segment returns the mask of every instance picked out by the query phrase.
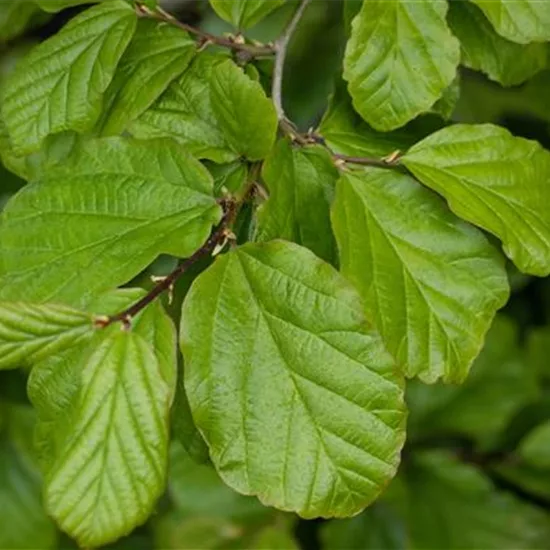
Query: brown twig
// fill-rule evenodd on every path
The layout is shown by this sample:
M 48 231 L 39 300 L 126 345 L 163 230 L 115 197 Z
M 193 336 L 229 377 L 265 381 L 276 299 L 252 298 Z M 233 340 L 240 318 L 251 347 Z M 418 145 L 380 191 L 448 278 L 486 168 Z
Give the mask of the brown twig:
M 159 279 L 156 285 L 142 298 L 126 309 L 114 315 L 97 317 L 94 321 L 96 328 L 105 328 L 120 321 L 125 329 L 129 329 L 133 318 L 163 293 L 172 290 L 175 283 L 193 265 L 201 259 L 210 255 L 215 255 L 224 247 L 228 240 L 234 238 L 231 228 L 241 208 L 250 198 L 254 196 L 261 167 L 261 163 L 254 163 L 250 165 L 248 181 L 242 192 L 235 197 L 224 198 L 219 201 L 223 211 L 222 219 L 202 246 L 188 258 L 184 260 L 167 276 Z
M 222 246 L 231 234 L 230 226 L 233 222 L 238 212 L 239 208 L 238 203 L 231 199 L 225 199 L 221 202 L 224 212 L 221 221 L 211 234 L 205 243 L 193 254 L 182 262 L 167 276 L 163 278 L 142 298 L 126 309 L 114 315 L 96 318 L 94 322 L 95 326 L 99 328 L 103 328 L 120 321 L 126 329 L 130 328 L 131 321 L 136 315 L 164 292 L 170 290 L 178 279 L 193 265 L 201 259 L 213 253 L 218 247 Z
M 274 46 L 266 45 L 257 46 L 251 44 L 243 43 L 227 38 L 214 35 L 196 28 L 180 21 L 166 11 L 159 7 L 153 10 L 142 4 L 137 4 L 137 10 L 140 15 L 168 23 L 199 37 L 202 44 L 211 43 L 240 52 L 246 53 L 248 57 L 259 57 L 272 56 L 275 52 Z

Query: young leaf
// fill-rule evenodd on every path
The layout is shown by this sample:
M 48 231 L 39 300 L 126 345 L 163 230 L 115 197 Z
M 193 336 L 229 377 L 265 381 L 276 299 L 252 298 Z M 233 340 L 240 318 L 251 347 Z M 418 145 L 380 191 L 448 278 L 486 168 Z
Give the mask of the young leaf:
M 406 493 L 403 504 L 410 532 L 408 538 L 412 548 L 418 550 L 448 548 L 481 548 L 489 550 L 528 548 L 544 548 L 550 534 L 550 527 L 544 511 L 528 504 L 516 497 L 496 489 L 487 477 L 471 466 L 462 464 L 444 452 L 431 452 L 415 453 L 408 468 L 404 470 L 403 480 L 406 486 Z M 438 523 L 434 525 L 434 510 L 437 510 Z
M 20 445 L 20 439 L 31 439 L 34 417 L 31 408 L 11 405 L 7 409 L 6 425 L 0 436 L 0 508 L 2 512 L 0 535 L 0 549 L 16 549 L 37 548 L 48 550 L 56 547 L 57 532 L 54 524 L 47 516 L 41 501 L 41 479 L 32 457 L 28 452 L 31 442 Z
M 146 110 L 187 67 L 196 51 L 195 42 L 184 32 L 176 27 L 150 20 L 139 20 L 133 39 L 122 58 L 114 78 L 106 93 L 105 103 L 106 109 L 101 130 L 102 135 L 112 135 L 119 134 L 127 127 L 128 123 L 135 119 Z
M 542 42 L 550 40 L 550 5 L 547 1 L 533 0 L 471 0 L 481 8 L 498 33 L 510 40 L 520 43 L 527 43 L 537 41 Z
M 80 361 L 91 339 L 96 335 L 95 331 L 84 335 L 78 344 L 62 352 L 50 356 L 34 365 L 29 376 L 27 386 L 27 394 L 38 415 L 38 419 L 34 436 L 34 446 L 42 471 L 47 473 L 62 451 L 65 439 L 72 429 L 71 408 L 76 401 L 80 385 Z M 142 297 L 145 293 L 140 289 L 121 289 L 97 297 L 88 304 L 86 308 L 97 316 L 117 313 Z M 135 321 L 132 329 L 136 330 Z
M 168 414 L 170 403 L 170 389 L 163 377 L 160 365 L 149 344 L 135 332 L 113 327 L 97 334 L 80 362 L 82 386 L 73 410 L 71 433 L 65 443 L 63 452 L 46 476 L 45 497 L 46 508 L 64 530 L 84 546 L 101 546 L 128 533 L 148 518 L 156 501 L 164 490 L 168 440 Z
M 239 492 L 256 495 L 265 504 L 311 517 L 346 516 L 356 514 L 373 500 L 395 473 L 404 436 L 403 382 L 383 348 L 378 336 L 367 329 L 359 297 L 352 287 L 331 267 L 302 247 L 282 240 L 262 244 L 248 244 L 221 257 L 195 281 L 184 303 L 181 336 L 181 343 L 186 363 L 185 383 L 194 419 L 209 446 L 212 461 L 225 482 Z
M 499 435 L 507 427 L 514 416 L 526 406 L 537 399 L 539 392 L 537 374 L 526 362 L 520 352 L 518 326 L 506 317 L 497 316 L 488 332 L 483 349 L 475 361 L 467 379 L 461 386 L 445 385 L 426 386 L 420 383 L 410 383 L 407 388 L 407 402 L 409 406 L 408 433 L 409 440 L 453 436 L 464 437 L 474 441 L 482 449 L 492 448 Z M 491 414 L 487 414 L 487 408 L 490 403 Z
M 86 303 L 93 296 L 127 282 L 162 253 L 185 257 L 195 251 L 208 237 L 212 224 L 218 222 L 221 212 L 212 195 L 212 178 L 204 167 L 172 141 L 164 140 L 145 142 L 122 138 L 109 138 L 89 141 L 77 147 L 66 161 L 45 174 L 41 182 L 26 187 L 10 200 L 3 213 L 0 229 L 0 256 L 4 275 L 0 295 L 5 299 L 23 299 L 36 302 L 59 301 L 73 305 Z M 25 231 L 19 229 L 24 221 Z
M 470 2 L 451 2 L 448 20 L 451 29 L 460 41 L 462 54 L 461 59 L 462 64 L 471 69 L 482 71 L 492 79 L 506 86 L 512 86 L 520 84 L 545 68 L 549 55 L 547 45 L 542 43 L 534 43 L 526 45 L 521 45 L 510 41 L 498 35 L 479 8 Z
M 330 204 L 333 197 L 335 184 L 338 177 L 338 172 L 330 155 L 325 148 L 318 146 L 304 148 L 292 146 L 290 140 L 280 140 L 264 164 L 262 175 L 271 195 L 258 214 L 258 240 L 267 241 L 277 238 L 293 241 L 306 247 L 325 260 L 332 263 L 336 261 L 337 256 L 336 247 L 330 223 Z
M 222 196 L 228 193 L 237 194 L 242 188 L 246 181 L 248 172 L 246 163 L 237 161 L 232 163 L 222 164 L 217 164 L 207 161 L 205 163 L 214 180 L 214 191 L 216 196 Z
M 92 128 L 101 114 L 103 95 L 112 79 L 119 61 L 134 32 L 136 21 L 136 15 L 129 5 L 121 0 L 104 3 L 85 11 L 69 22 L 63 30 L 38 46 L 20 63 L 9 79 L 4 90 L 2 109 L 4 119 L 16 152 L 21 155 L 39 150 L 46 136 L 65 130 L 84 132 Z
M 171 137 L 183 146 L 193 155 L 220 163 L 231 162 L 239 156 L 231 149 L 219 125 L 213 109 L 211 95 L 211 75 L 221 63 L 227 59 L 226 55 L 220 53 L 202 52 L 194 60 L 182 76 L 172 83 L 156 103 L 129 126 L 130 133 L 139 138 L 164 137 Z
M 277 116 L 272 101 L 267 98 L 260 84 L 249 77 L 233 61 L 227 60 L 218 65 L 211 75 L 211 91 L 212 107 L 220 127 L 227 141 L 235 152 L 249 160 L 260 160 L 267 156 L 274 144 L 277 128 Z
M 387 131 L 400 127 L 421 113 L 428 111 L 454 79 L 460 56 L 459 44 L 448 29 L 446 21 L 447 4 L 446 0 L 417 0 L 413 2 L 406 0 L 372 0 L 364 2 L 360 12 L 353 22 L 351 36 L 347 44 L 344 62 L 344 74 L 356 111 L 376 130 Z
M 344 174 L 338 183 L 333 207 L 332 220 L 340 252 L 341 271 L 361 292 L 368 316 L 380 332 L 387 348 L 395 357 L 407 376 L 419 376 L 423 381 L 431 383 L 440 378 L 448 382 L 460 382 L 464 380 L 474 359 L 479 352 L 496 311 L 505 303 L 508 297 L 508 285 L 502 259 L 479 231 L 456 218 L 439 198 L 419 185 L 407 175 L 380 169 Z
M 177 337 L 174 324 L 172 320 L 165 311 L 160 301 L 157 301 L 147 307 L 134 322 L 134 331 L 142 337 L 152 348 L 158 361 L 162 377 L 170 389 L 170 402 L 174 400 L 177 377 Z
M 503 243 L 504 251 L 522 272 L 543 276 L 550 274 L 550 211 L 547 207 L 550 201 L 550 153 L 542 148 L 536 142 L 514 137 L 502 127 L 487 125 L 455 125 L 444 129 L 430 136 L 411 148 L 402 161 L 421 182 L 444 196 L 448 201 L 450 208 L 459 216 L 496 235 Z
M 34 365 L 29 377 L 27 390 L 30 400 L 39 415 L 34 435 L 34 446 L 42 472 L 46 474 L 63 451 L 63 445 L 66 438 L 73 428 L 71 408 L 76 401 L 80 385 L 80 374 L 78 370 L 83 353 L 86 349 L 86 340 L 82 345 L 74 346 L 57 355 L 53 355 Z
M 56 461 L 63 459 L 65 441 L 73 432 L 74 427 L 73 422 L 74 408 L 78 403 L 78 393 L 81 386 L 81 360 L 94 333 L 83 338 L 79 344 L 62 353 L 50 357 L 34 366 L 28 381 L 28 396 L 38 412 L 38 421 L 35 438 L 35 444 L 43 471 L 48 472 Z M 151 345 L 159 363 L 160 371 L 172 397 L 175 389 L 176 359 L 175 354 L 176 346 L 175 328 L 160 303 L 156 302 L 148 307 L 132 321 L 132 330 Z M 98 314 L 113 314 L 129 306 L 144 295 L 144 291 L 140 289 L 123 289 L 100 296 L 88 305 L 88 309 Z
M 11 368 L 38 361 L 50 355 L 76 344 L 87 332 L 91 333 L 93 328 L 91 315 L 67 307 L 50 304 L 38 305 L 20 302 L 0 302 L 0 369 Z
M 273 11 L 285 3 L 285 0 L 210 0 L 210 4 L 218 16 L 232 24 L 239 30 L 243 30 L 252 27 Z

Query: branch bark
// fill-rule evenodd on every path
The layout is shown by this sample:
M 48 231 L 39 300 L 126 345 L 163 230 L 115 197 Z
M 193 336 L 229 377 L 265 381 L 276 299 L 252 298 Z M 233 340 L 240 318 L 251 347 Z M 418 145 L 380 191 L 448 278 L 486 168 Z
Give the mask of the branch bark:
M 251 44 L 241 43 L 227 38 L 214 35 L 196 28 L 180 21 L 158 6 L 154 11 L 141 4 L 137 4 L 137 10 L 140 15 L 168 23 L 177 27 L 200 38 L 203 43 L 211 43 L 237 51 L 245 53 L 249 57 L 254 58 L 259 57 L 272 56 L 275 52 L 275 47 L 267 45 L 257 46 Z
M 238 212 L 238 205 L 233 199 L 227 199 L 222 202 L 224 213 L 222 219 L 218 225 L 213 231 L 205 243 L 192 255 L 179 264 L 168 276 L 164 278 L 157 284 L 142 298 L 126 309 L 114 315 L 96 318 L 94 322 L 95 326 L 99 328 L 103 328 L 120 321 L 126 329 L 130 328 L 131 320 L 142 310 L 146 307 L 164 292 L 169 290 L 182 275 L 193 265 L 203 258 L 211 254 L 221 245 L 225 242 L 231 233 L 230 226 L 233 222 Z

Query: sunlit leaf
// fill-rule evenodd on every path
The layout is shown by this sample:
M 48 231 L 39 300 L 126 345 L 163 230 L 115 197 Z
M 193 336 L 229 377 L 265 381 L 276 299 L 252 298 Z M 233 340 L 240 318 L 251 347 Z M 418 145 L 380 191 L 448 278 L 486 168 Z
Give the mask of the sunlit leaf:
M 90 141 L 75 149 L 70 157 L 43 175 L 40 182 L 26 187 L 12 198 L 2 214 L 0 229 L 0 274 L 4 275 L 0 296 L 10 299 L 24 299 L 32 301 L 61 301 L 75 305 L 85 303 L 93 296 L 127 282 L 162 253 L 186 257 L 202 245 L 220 216 L 220 210 L 212 195 L 212 177 L 202 165 L 171 141 L 145 142 L 121 138 L 107 138 Z M 23 222 L 26 231 L 19 231 Z
M 508 285 L 502 259 L 481 233 L 454 216 L 440 199 L 406 175 L 382 169 L 370 169 L 366 171 L 345 173 L 338 182 L 332 217 L 333 225 L 340 252 L 341 270 L 361 292 L 368 316 L 380 332 L 388 349 L 408 376 L 418 376 L 428 383 L 438 379 L 459 382 L 464 380 L 473 361 L 482 347 L 485 335 L 497 310 L 504 304 L 508 296 Z
M 386 131 L 400 127 L 421 113 L 429 110 L 455 78 L 460 53 L 458 40 L 451 34 L 446 22 L 447 2 L 443 0 L 417 0 L 413 2 L 406 0 L 370 0 L 363 3 L 361 10 L 353 21 L 351 36 L 347 43 L 344 62 L 344 74 L 356 111 L 377 130 Z
M 119 61 L 133 34 L 137 18 L 130 6 L 121 0 L 104 3 L 85 11 L 70 21 L 60 32 L 33 49 L 10 77 L 3 91 L 2 114 L 16 153 L 23 154 L 38 150 L 48 135 L 67 130 L 83 132 L 91 130 L 101 113 L 104 93 L 112 79 Z
M 353 515 L 373 501 L 395 472 L 403 439 L 403 382 L 381 345 L 379 337 L 368 329 L 358 294 L 334 269 L 303 248 L 282 240 L 263 244 L 248 244 L 221 257 L 196 280 L 185 300 L 182 321 L 181 342 L 185 360 L 185 383 L 194 419 L 209 447 L 212 460 L 223 480 L 239 492 L 257 495 L 263 503 L 298 513 L 304 517 Z
M 504 251 L 522 272 L 542 276 L 550 274 L 550 211 L 547 207 L 550 200 L 550 152 L 545 150 L 536 142 L 514 137 L 506 129 L 491 125 L 466 125 L 458 124 L 439 131 L 412 147 L 402 161 L 420 181 L 445 197 L 451 209 L 459 216 L 496 235 L 503 243 Z

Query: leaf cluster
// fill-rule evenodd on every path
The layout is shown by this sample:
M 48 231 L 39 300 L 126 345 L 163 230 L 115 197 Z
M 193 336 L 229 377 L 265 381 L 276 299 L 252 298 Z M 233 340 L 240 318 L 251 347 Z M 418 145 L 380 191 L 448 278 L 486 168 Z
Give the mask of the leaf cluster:
M 0 547 L 296 548 L 295 519 L 334 518 L 317 529 L 322 548 L 546 548 L 550 537 L 550 417 L 548 353 L 550 346 L 550 116 L 546 99 L 550 86 L 550 4 L 533 0 L 345 0 L 341 2 L 266 0 L 211 0 L 197 27 L 184 11 L 176 17 L 153 0 L 31 0 L 2 2 L 0 16 L 0 154 L 4 170 L 0 220 L 0 466 Z M 68 23 L 37 44 L 28 34 L 67 15 Z M 541 132 L 521 131 L 505 118 L 510 114 L 534 117 Z

